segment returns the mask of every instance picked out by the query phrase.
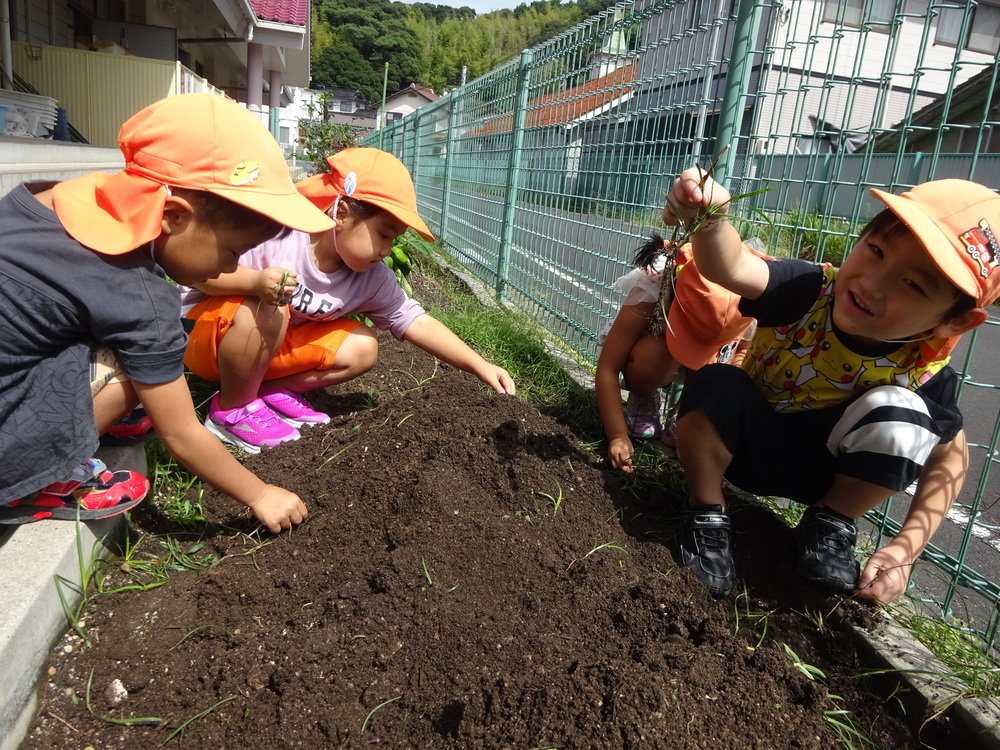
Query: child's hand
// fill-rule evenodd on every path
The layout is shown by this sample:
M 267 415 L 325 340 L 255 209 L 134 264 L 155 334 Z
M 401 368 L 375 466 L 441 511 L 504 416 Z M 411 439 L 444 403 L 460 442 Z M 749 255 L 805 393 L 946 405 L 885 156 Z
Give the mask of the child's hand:
M 478 378 L 483 382 L 494 389 L 499 394 L 503 394 L 514 395 L 516 391 L 514 381 L 506 370 L 502 368 L 485 362 L 485 367 L 480 371 L 476 372 Z
M 254 293 L 263 301 L 273 305 L 280 306 L 288 303 L 297 287 L 297 273 L 281 267 L 269 267 L 259 271 Z
M 273 533 L 277 534 L 295 524 L 301 523 L 307 516 L 308 512 L 305 505 L 297 495 L 282 488 L 272 485 L 266 485 L 265 491 L 257 501 L 248 505 L 256 518 Z
M 890 542 L 871 556 L 860 576 L 857 592 L 858 597 L 874 600 L 877 604 L 887 604 L 895 600 L 906 591 L 912 565 L 912 561 L 904 549 L 896 549 Z
M 710 177 L 706 177 L 704 171 L 697 168 L 690 168 L 682 173 L 674 182 L 662 215 L 663 221 L 668 225 L 678 225 L 691 228 L 709 207 L 713 207 L 712 214 L 725 217 L 730 196 L 729 192 Z
M 608 455 L 613 467 L 621 470 L 627 473 L 632 473 L 634 470 L 631 459 L 634 449 L 633 445 L 630 439 L 626 437 L 618 437 L 611 439 L 609 446 Z

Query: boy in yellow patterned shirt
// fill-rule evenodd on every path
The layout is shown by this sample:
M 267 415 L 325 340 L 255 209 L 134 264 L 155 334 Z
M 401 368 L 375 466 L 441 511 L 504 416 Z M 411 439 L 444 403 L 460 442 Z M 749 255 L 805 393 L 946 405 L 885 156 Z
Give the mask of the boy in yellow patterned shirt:
M 679 559 L 717 596 L 727 596 L 735 581 L 730 525 L 720 484 L 724 477 L 748 492 L 786 497 L 808 506 L 796 530 L 799 572 L 808 580 L 831 591 L 890 603 L 905 591 L 913 565 L 959 493 L 968 466 L 968 451 L 957 401 L 958 376 L 947 363 L 957 338 L 987 320 L 986 307 L 1000 296 L 996 230 L 1000 232 L 1000 196 L 983 185 L 955 179 L 927 182 L 897 196 L 872 188 L 872 194 L 888 206 L 869 223 L 840 268 L 797 260 L 767 260 L 740 252 L 740 238 L 724 212 L 730 197 L 725 189 L 693 168 L 676 179 L 663 218 L 669 224 L 689 224 L 705 218 L 691 240 L 702 275 L 741 296 L 740 312 L 758 319 L 758 331 L 742 368 L 710 366 L 701 369 L 682 396 L 678 421 L 679 451 L 691 492 L 684 518 Z M 917 480 L 916 490 L 899 534 L 870 557 L 862 573 L 854 554 L 857 518 Z

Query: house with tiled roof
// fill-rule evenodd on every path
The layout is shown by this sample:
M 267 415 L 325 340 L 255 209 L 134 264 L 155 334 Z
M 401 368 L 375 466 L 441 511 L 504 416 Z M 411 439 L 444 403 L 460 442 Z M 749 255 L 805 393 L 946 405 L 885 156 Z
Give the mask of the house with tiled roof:
M 600 130 L 608 125 L 606 116 L 620 109 L 636 94 L 636 63 L 627 56 L 620 56 L 618 67 L 573 87 L 533 98 L 526 105 L 522 163 L 525 186 L 532 189 L 586 195 L 590 192 L 585 183 L 589 172 L 585 165 L 598 159 L 605 150 L 601 145 Z M 486 120 L 465 135 L 477 140 L 482 150 L 492 152 L 509 140 L 514 124 L 513 114 Z M 602 65 L 597 71 L 606 70 L 610 66 Z
M 421 86 L 415 83 L 411 83 L 406 87 L 387 97 L 384 106 L 380 111 L 379 122 L 383 125 L 401 119 L 407 115 L 435 101 L 439 98 L 431 89 Z
M 308 87 L 310 79 L 310 0 L 106 0 L 86 3 L 75 0 L 51 0 L 45 4 L 30 0 L 23 3 L 10 3 L 10 45 L 0 59 L 11 59 L 12 79 L 63 107 L 74 132 L 91 144 L 115 146 L 119 124 L 140 109 L 163 96 L 191 91 L 205 91 L 225 95 L 258 110 L 267 122 L 270 110 L 279 109 L 290 101 L 290 87 Z

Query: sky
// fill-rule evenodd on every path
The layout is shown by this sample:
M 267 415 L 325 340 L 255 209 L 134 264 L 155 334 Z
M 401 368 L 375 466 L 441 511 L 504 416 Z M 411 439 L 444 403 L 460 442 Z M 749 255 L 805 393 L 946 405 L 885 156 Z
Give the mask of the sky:
M 436 5 L 442 5 L 459 8 L 460 7 L 470 7 L 474 9 L 477 14 L 484 14 L 494 10 L 505 9 L 513 9 L 525 2 L 530 2 L 530 0 L 423 0 Z

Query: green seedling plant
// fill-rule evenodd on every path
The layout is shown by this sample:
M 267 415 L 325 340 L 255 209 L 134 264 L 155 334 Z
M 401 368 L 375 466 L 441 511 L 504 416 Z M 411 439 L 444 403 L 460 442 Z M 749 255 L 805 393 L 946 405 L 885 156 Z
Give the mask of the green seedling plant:
M 363 733 L 372 717 L 378 710 L 400 699 L 402 696 L 400 695 L 385 701 L 376 706 L 366 717 L 361 727 L 361 732 Z
M 224 633 L 231 634 L 231 631 L 216 625 L 204 625 L 193 629 L 184 634 L 181 639 L 166 651 L 172 651 L 181 645 L 185 641 L 196 633 L 208 629 L 215 629 L 222 630 Z
M 238 696 L 231 696 L 216 703 L 207 709 L 191 717 L 185 721 L 166 738 L 162 744 L 165 745 L 173 739 L 177 735 L 181 733 L 188 725 L 197 720 L 210 713 L 220 706 L 230 701 L 235 700 Z
M 772 188 L 762 189 L 732 196 L 726 201 L 706 206 L 692 221 L 686 224 L 674 226 L 670 233 L 670 237 L 659 247 L 649 247 L 648 251 L 639 253 L 634 261 L 638 267 L 651 268 L 659 255 L 665 256 L 659 300 L 650 325 L 650 331 L 656 336 L 662 335 L 670 326 L 668 315 L 669 308 L 675 299 L 674 289 L 676 265 L 676 255 L 680 248 L 691 241 L 693 235 L 709 224 L 718 216 L 727 216 L 729 204 L 766 192 Z M 700 188 L 704 191 L 708 181 L 730 146 L 728 143 L 719 153 L 707 171 L 698 166 Z M 677 219 L 683 215 L 668 197 L 664 200 Z M 750 210 L 759 216 L 767 223 L 771 223 L 770 218 L 754 206 L 749 206 Z
M 415 382 L 416 386 L 410 389 L 402 391 L 403 394 L 418 389 L 435 378 L 436 378 L 437 374 L 438 359 L 434 358 L 432 371 L 430 375 L 422 379 L 419 378 L 412 373 L 406 370 L 396 369 L 393 371 L 407 376 Z
M 827 696 L 834 705 L 833 709 L 824 710 L 824 718 L 830 731 L 847 750 L 857 750 L 857 748 L 874 748 L 875 744 L 868 733 L 861 729 L 852 719 L 849 711 L 843 707 L 844 699 L 840 696 L 828 692 Z M 784 649 L 792 660 L 795 667 L 811 681 L 826 682 L 826 676 L 824 672 L 817 667 L 804 662 L 788 645 L 784 643 Z
M 317 467 L 316 471 L 320 471 L 326 466 L 355 445 L 353 442 L 348 444 L 330 456 L 325 460 Z
M 734 607 L 735 619 L 735 632 L 739 633 L 741 619 L 749 621 L 752 627 L 761 629 L 755 645 L 746 647 L 750 651 L 756 651 L 763 643 L 767 635 L 769 620 L 774 611 L 761 611 L 752 609 L 750 605 L 750 597 L 745 585 L 742 592 L 736 596 Z
M 616 542 L 618 541 L 613 541 L 598 545 L 593 548 L 581 558 L 573 559 L 567 567 L 567 572 L 576 563 L 586 559 L 592 555 L 602 550 L 609 549 L 615 549 L 627 553 L 627 549 Z
M 536 491 L 537 494 L 548 499 L 553 508 L 553 516 L 557 513 L 563 499 L 563 495 L 561 485 L 557 478 L 550 474 L 546 473 L 546 475 L 555 483 L 557 490 L 557 495 L 555 496 L 545 492 Z
M 91 598 L 92 585 L 99 586 L 103 563 L 99 557 L 97 545 L 92 549 L 89 561 L 85 562 L 78 506 L 75 528 L 75 537 L 79 584 L 58 574 L 53 575 L 58 598 L 71 626 L 82 640 L 89 646 L 90 641 L 80 625 L 80 615 Z M 70 598 L 78 597 L 77 604 L 71 604 Z M 64 593 L 64 587 L 73 593 L 69 596 Z
M 433 586 L 433 580 L 430 573 L 426 562 L 424 558 L 421 558 L 421 563 L 425 579 L 426 579 L 428 586 Z

